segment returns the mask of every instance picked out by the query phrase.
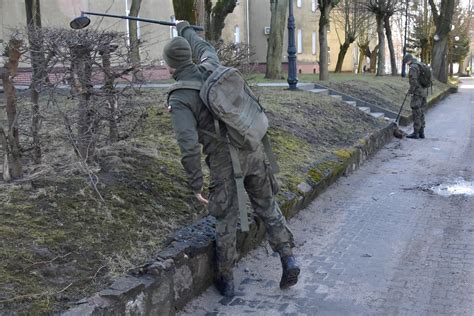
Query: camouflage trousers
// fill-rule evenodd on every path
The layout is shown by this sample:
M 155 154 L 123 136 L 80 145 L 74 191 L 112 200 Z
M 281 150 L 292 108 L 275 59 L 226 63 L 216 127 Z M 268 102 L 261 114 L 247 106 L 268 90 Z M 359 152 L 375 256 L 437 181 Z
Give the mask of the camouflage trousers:
M 209 213 L 216 218 L 216 253 L 218 273 L 231 273 L 236 257 L 236 232 L 239 215 L 237 192 L 231 158 L 226 144 L 225 147 L 221 147 L 213 154 L 209 155 L 207 162 L 210 168 L 211 178 L 209 189 Z M 292 254 L 292 249 L 294 245 L 293 236 L 287 225 L 286 221 L 274 197 L 278 186 L 270 171 L 270 167 L 266 161 L 262 145 L 254 151 L 239 151 L 239 158 L 244 178 L 244 186 L 257 217 L 265 226 L 268 240 L 273 250 L 284 256 Z
M 413 127 L 415 131 L 420 131 L 420 129 L 424 129 L 425 127 L 425 121 L 424 108 L 426 104 L 426 98 L 424 97 L 414 95 L 411 100 L 411 104 L 410 105 L 412 109 Z

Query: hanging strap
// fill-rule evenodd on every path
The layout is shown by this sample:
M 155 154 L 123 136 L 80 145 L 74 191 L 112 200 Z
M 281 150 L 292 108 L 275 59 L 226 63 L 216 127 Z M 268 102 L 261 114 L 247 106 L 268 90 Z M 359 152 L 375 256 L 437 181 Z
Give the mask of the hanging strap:
M 235 183 L 236 183 L 238 203 L 240 221 L 241 227 L 241 231 L 244 232 L 249 231 L 249 226 L 245 195 L 244 179 L 240 163 L 238 154 L 238 150 L 228 142 L 228 145 L 230 153 L 234 174 Z
M 280 170 L 275 157 L 273 153 L 270 141 L 268 136 L 267 135 L 266 133 L 262 140 L 262 142 L 264 146 L 264 150 L 269 161 L 271 168 L 272 173 L 275 174 L 279 173 Z

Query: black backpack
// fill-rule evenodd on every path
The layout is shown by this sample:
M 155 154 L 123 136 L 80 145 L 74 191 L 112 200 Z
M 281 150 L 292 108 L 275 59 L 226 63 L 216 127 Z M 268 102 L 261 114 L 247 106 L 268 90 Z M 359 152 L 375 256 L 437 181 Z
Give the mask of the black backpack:
M 431 68 L 427 65 L 423 63 L 419 62 L 417 62 L 416 65 L 418 65 L 420 72 L 418 80 L 420 84 L 423 88 L 427 88 L 432 87 L 432 75 Z

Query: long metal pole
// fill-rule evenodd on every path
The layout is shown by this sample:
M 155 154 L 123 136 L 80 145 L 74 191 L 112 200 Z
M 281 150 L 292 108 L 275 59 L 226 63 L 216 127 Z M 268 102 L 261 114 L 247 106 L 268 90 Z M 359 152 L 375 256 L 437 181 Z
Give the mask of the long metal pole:
M 409 0 L 406 0 L 405 15 L 405 23 L 404 38 L 403 53 L 403 57 L 406 55 L 407 51 L 407 38 L 408 20 L 408 6 Z M 401 75 L 404 79 L 406 76 L 406 64 L 403 59 L 402 64 L 402 68 Z
M 108 17 L 131 20 L 138 21 L 139 21 L 156 24 L 171 26 L 176 26 L 175 22 L 166 21 L 154 20 L 150 19 L 140 18 L 129 16 L 125 16 L 109 14 L 100 13 L 85 11 L 81 11 L 81 16 L 88 15 L 90 15 Z M 203 31 L 204 29 L 203 27 L 199 26 L 191 25 L 192 28 L 199 31 Z
M 289 90 L 297 90 L 297 85 L 298 79 L 296 75 L 296 57 L 295 34 L 295 21 L 293 13 L 293 0 L 289 0 L 289 6 L 288 29 L 288 51 L 287 49 L 288 55 L 288 79 L 287 79 L 289 86 Z

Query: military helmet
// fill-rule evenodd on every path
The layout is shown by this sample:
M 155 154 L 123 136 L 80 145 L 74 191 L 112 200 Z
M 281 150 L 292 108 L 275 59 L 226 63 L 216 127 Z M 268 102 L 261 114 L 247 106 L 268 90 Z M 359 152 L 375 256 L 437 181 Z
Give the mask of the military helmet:
M 409 53 L 408 53 L 404 55 L 403 59 L 403 63 L 405 63 L 405 64 L 414 59 L 414 57 Z

